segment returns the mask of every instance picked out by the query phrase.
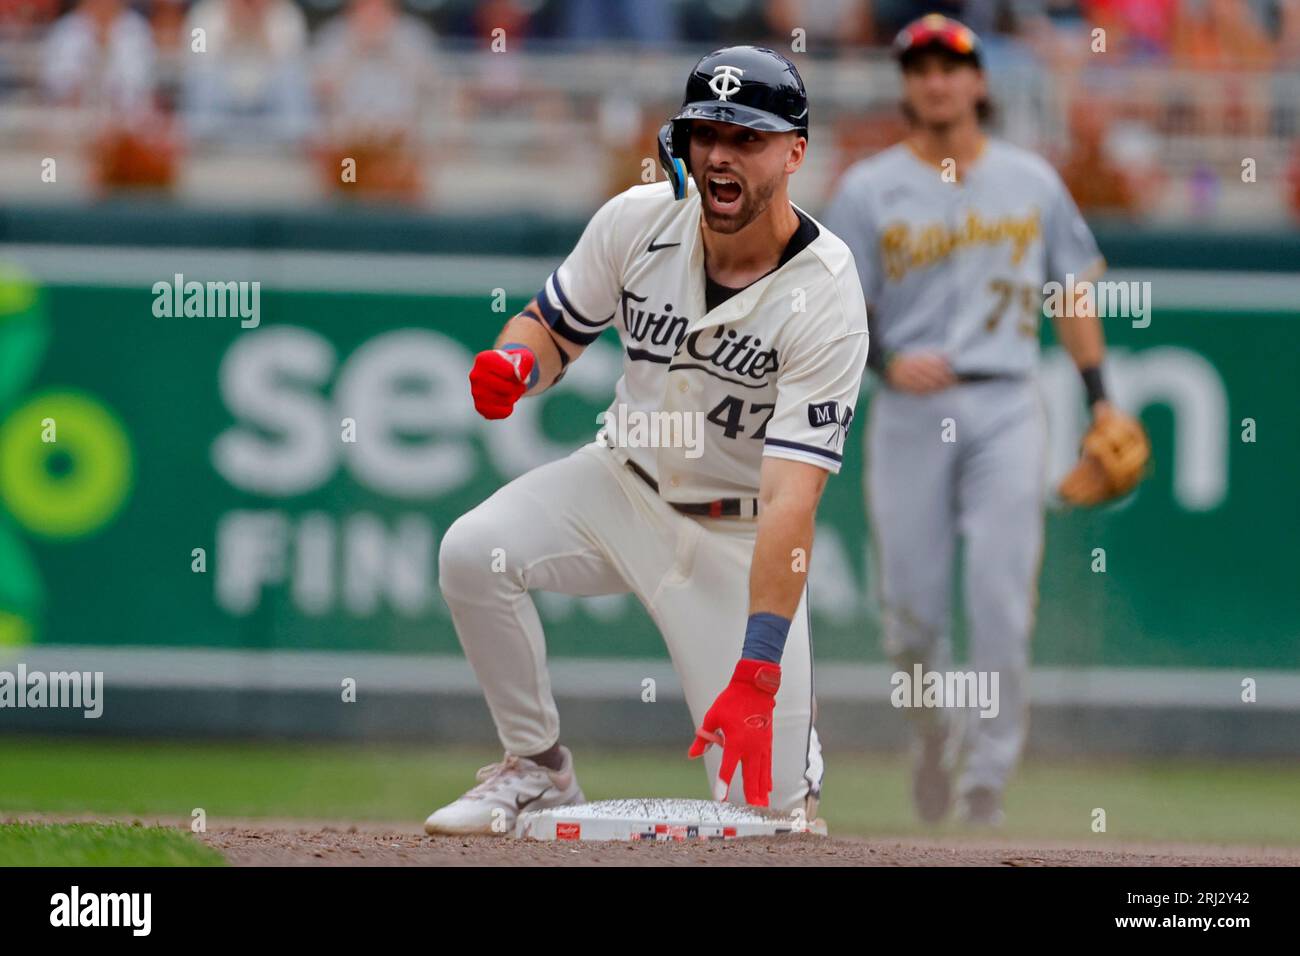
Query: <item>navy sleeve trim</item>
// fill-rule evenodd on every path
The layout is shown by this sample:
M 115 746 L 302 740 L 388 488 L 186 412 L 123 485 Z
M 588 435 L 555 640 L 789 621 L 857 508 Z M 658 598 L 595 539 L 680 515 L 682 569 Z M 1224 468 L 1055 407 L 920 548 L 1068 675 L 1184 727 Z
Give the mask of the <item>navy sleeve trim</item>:
M 830 460 L 836 463 L 842 463 L 842 455 L 818 447 L 792 441 L 773 438 L 768 437 L 765 441 L 765 445 L 791 449 Z
M 563 308 L 574 320 L 583 325 L 594 328 L 603 328 L 604 323 L 590 321 L 578 312 L 572 305 L 565 294 L 558 278 L 558 271 L 551 274 L 551 280 Z
M 588 331 L 574 327 L 566 319 L 563 311 L 555 306 L 551 301 L 544 287 L 538 294 L 537 299 L 539 309 L 546 324 L 556 333 L 575 344 L 583 346 L 589 345 L 599 337 L 603 329 Z

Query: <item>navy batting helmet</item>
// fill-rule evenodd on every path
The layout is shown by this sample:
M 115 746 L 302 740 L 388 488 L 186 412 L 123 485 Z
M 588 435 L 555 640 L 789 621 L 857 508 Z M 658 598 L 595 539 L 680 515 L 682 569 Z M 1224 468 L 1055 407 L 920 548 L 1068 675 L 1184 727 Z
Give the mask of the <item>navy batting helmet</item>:
M 687 82 L 682 108 L 660 131 L 660 158 L 678 199 L 685 198 L 691 121 L 698 119 L 728 123 L 768 132 L 797 132 L 807 138 L 809 112 L 805 87 L 796 67 L 789 59 L 774 50 L 753 46 L 736 46 L 717 50 L 703 57 L 692 70 Z

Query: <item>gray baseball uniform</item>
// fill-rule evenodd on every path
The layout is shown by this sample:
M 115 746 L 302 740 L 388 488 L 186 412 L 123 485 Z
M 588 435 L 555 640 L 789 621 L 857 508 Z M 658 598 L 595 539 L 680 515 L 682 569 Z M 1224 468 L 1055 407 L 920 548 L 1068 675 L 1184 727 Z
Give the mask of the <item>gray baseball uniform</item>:
M 908 710 L 921 725 L 961 718 L 960 749 L 966 758 L 957 791 L 983 786 L 1002 790 L 1023 746 L 1027 727 L 1027 669 L 1041 552 L 1045 459 L 1045 421 L 1035 377 L 1045 281 L 1095 280 L 1105 266 L 1086 223 L 1053 168 L 1038 155 L 992 139 L 959 182 L 945 181 L 941 169 L 922 160 L 904 143 L 850 167 L 823 220 L 853 251 L 872 320 L 870 365 L 880 372 L 891 353 L 921 349 L 944 354 L 961 384 L 921 397 L 881 386 L 871 402 L 867 436 L 867 496 L 874 550 L 873 574 L 882 607 L 885 649 L 901 668 L 944 671 L 951 667 L 951 595 L 957 540 L 963 541 L 963 590 L 973 670 L 998 673 L 1000 709 L 996 717 L 946 710 Z

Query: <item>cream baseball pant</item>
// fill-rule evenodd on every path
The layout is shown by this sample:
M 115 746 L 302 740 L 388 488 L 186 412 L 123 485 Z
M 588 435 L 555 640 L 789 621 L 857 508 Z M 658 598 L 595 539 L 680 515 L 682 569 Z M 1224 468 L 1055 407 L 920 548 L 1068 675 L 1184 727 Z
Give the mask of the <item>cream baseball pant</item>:
M 542 752 L 560 740 L 560 723 L 548 676 L 543 628 L 529 591 L 540 590 L 583 596 L 635 593 L 662 633 L 696 727 L 728 681 L 741 652 L 748 610 L 750 568 L 757 526 L 753 519 L 692 517 L 677 512 L 618 458 L 613 450 L 592 442 L 565 458 L 523 474 L 456 521 L 443 536 L 439 558 L 440 585 L 464 651 L 483 689 L 502 744 L 509 754 L 528 755 Z M 782 662 L 782 683 L 775 701 L 771 807 L 814 813 L 824 770 L 815 729 L 811 649 L 806 588 L 791 626 Z M 679 736 L 663 742 L 685 756 L 695 728 L 683 726 Z M 703 758 L 710 784 L 718 775 L 721 753 L 713 746 Z M 741 771 L 737 769 L 728 798 L 743 804 Z M 627 690 L 639 700 L 640 684 Z

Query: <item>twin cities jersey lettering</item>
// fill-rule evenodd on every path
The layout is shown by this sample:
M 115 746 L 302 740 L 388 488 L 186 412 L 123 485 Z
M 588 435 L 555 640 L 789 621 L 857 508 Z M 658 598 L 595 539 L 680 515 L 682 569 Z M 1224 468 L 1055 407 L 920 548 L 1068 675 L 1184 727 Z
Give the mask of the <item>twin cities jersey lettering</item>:
M 624 367 L 604 429 L 608 443 L 657 480 L 664 499 L 686 504 L 757 495 L 763 455 L 803 461 L 838 473 L 868 351 L 867 315 L 855 265 L 847 246 L 823 227 L 809 244 L 770 273 L 710 310 L 706 306 L 704 253 L 699 195 L 691 182 L 686 200 L 675 202 L 667 182 L 633 187 L 608 201 L 591 219 L 574 251 L 548 279 L 538 298 L 541 314 L 557 335 L 586 346 L 612 325 L 616 328 L 624 354 Z M 623 423 L 658 413 L 700 414 L 705 425 L 700 450 L 663 443 L 651 448 L 618 431 Z
M 1098 279 L 1105 265 L 1092 235 L 1056 171 L 1039 156 L 998 140 L 989 140 L 960 183 L 944 182 L 940 169 L 921 160 L 903 143 L 851 166 L 824 217 L 853 252 L 872 317 L 876 348 L 888 352 L 922 348 L 944 353 L 956 373 L 1027 374 L 1037 367 L 1044 286 L 1050 280 L 1083 282 Z

